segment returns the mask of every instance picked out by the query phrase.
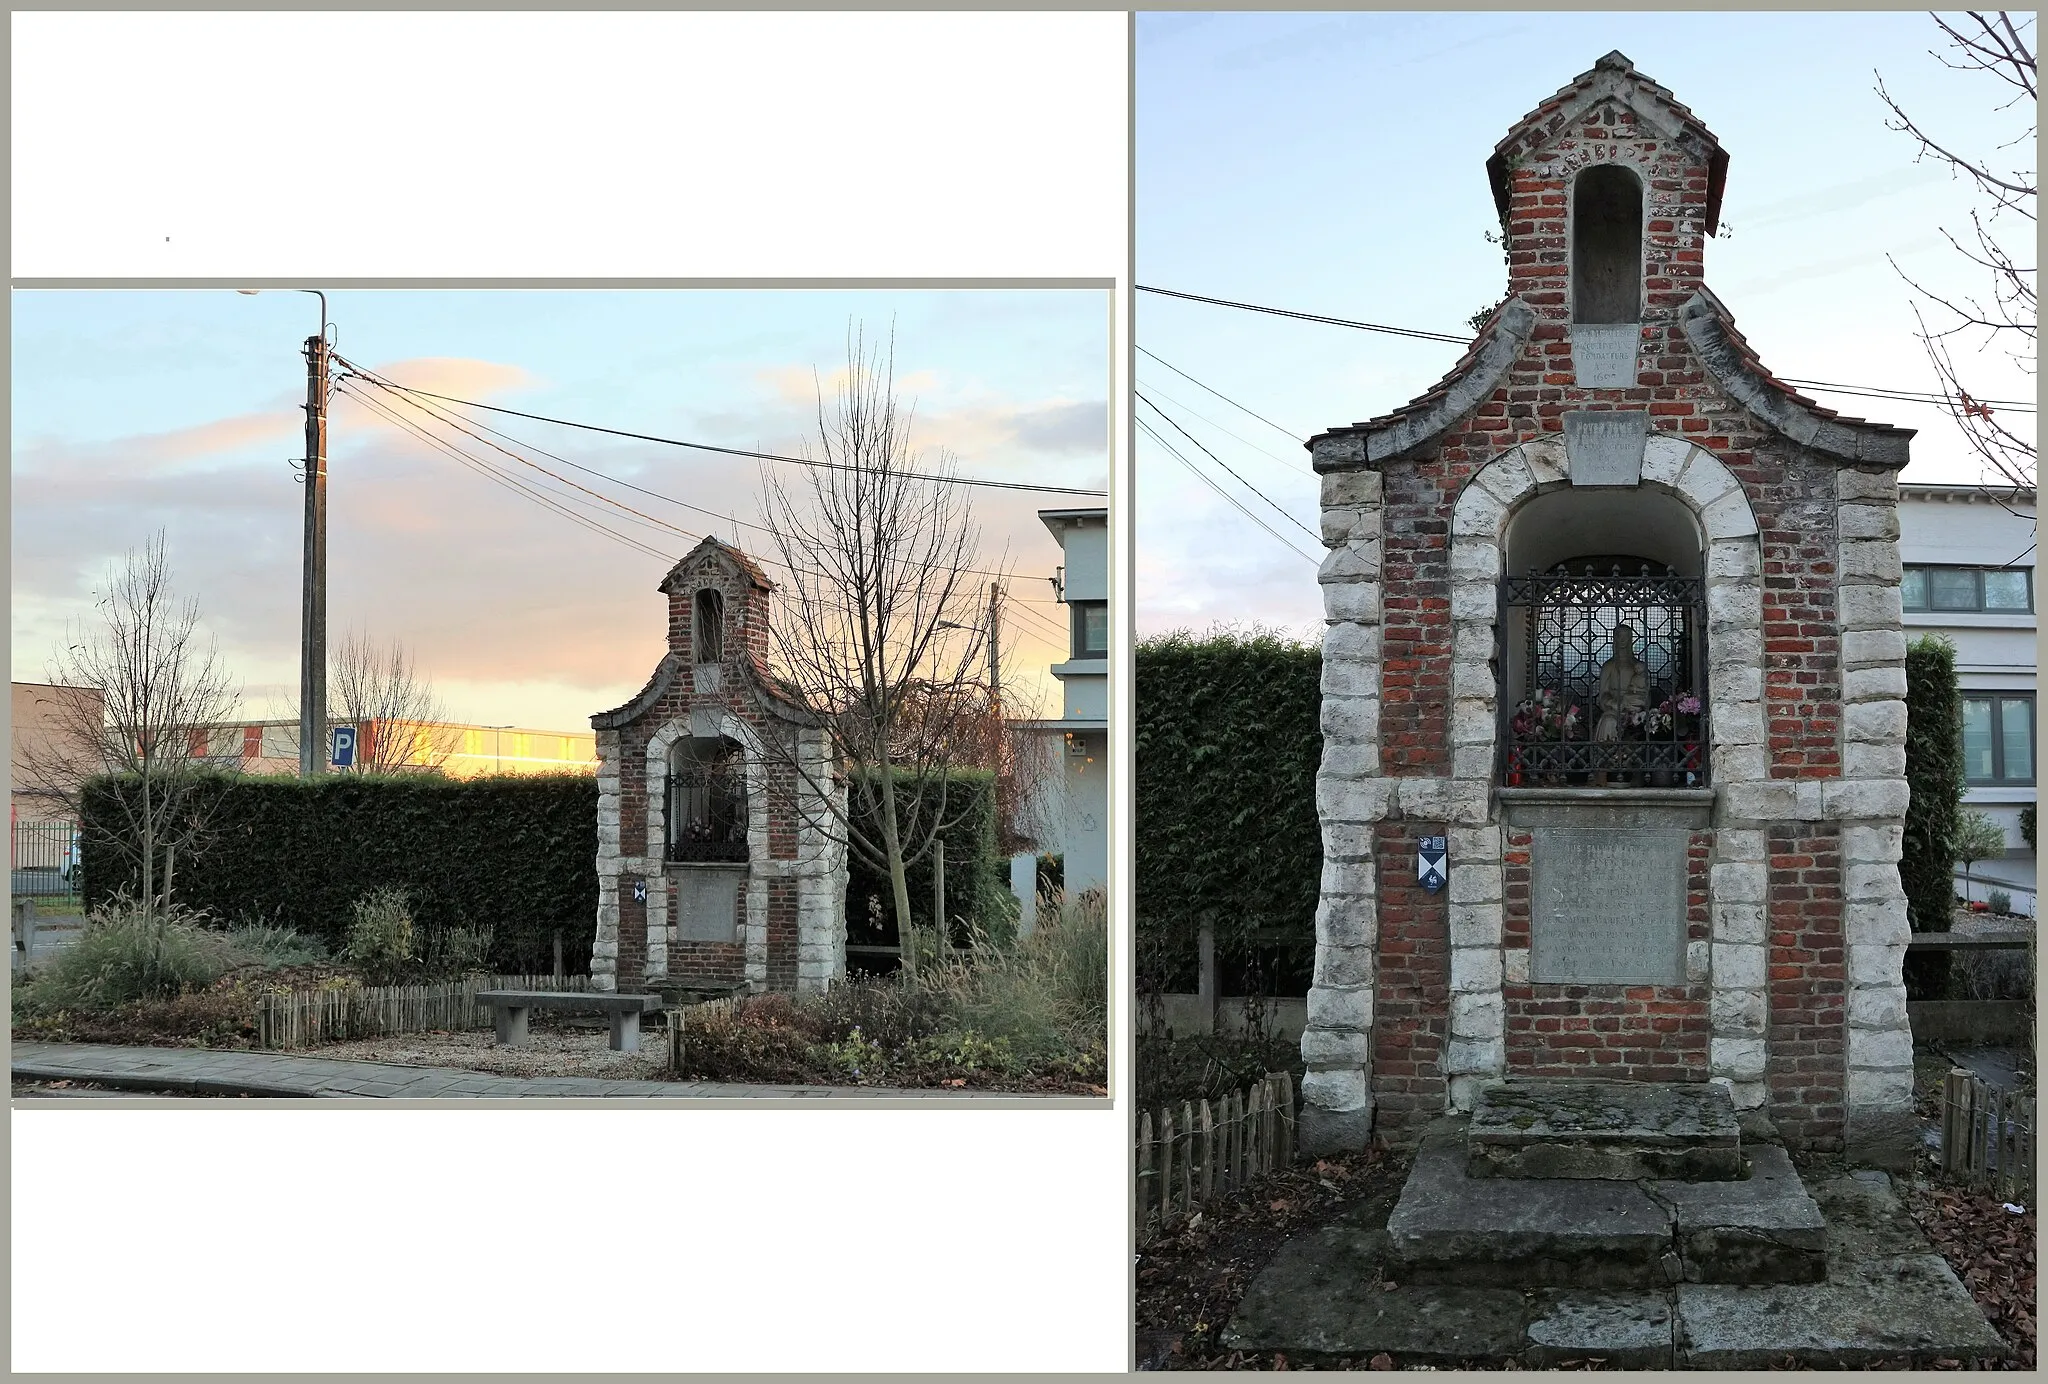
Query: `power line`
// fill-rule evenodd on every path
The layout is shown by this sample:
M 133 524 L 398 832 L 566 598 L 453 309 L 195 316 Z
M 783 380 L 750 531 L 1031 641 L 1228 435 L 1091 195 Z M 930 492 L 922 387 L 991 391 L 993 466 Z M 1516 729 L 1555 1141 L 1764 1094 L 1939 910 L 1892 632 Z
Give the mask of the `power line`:
M 1320 542 L 1319 534 L 1309 528 L 1225 463 L 1169 415 L 1164 412 L 1145 395 L 1134 390 L 1139 401 L 1151 409 L 1219 466 L 1274 510 L 1314 540 Z
M 1315 475 L 1309 468 L 1299 465 L 1254 443 L 1181 401 L 1158 390 L 1155 385 L 1151 390 L 1156 397 L 1165 399 L 1190 416 L 1194 417 L 1250 449 L 1301 475 L 1310 476 Z
M 1219 496 L 1288 549 L 1313 565 L 1318 561 L 1294 546 L 1287 538 L 1250 510 L 1175 448 L 1143 419 L 1133 419 L 1138 428 Z
M 1365 331 L 1468 346 L 1474 338 L 1378 324 L 1212 297 L 1136 284 L 1139 291 L 1231 308 Z M 1846 385 L 1778 377 L 1784 384 L 1902 402 L 1940 405 L 1948 402 L 1945 396 L 1923 391 L 1907 391 L 1872 386 Z M 2003 407 L 2019 412 L 2036 413 L 2037 407 L 2033 401 L 2008 400 L 1973 400 L 1978 403 Z
M 568 485 L 592 495 L 630 514 L 640 515 L 639 511 L 551 472 L 535 463 L 473 433 L 463 426 L 463 422 L 473 422 L 478 427 L 517 446 L 526 448 L 593 477 L 706 516 L 714 520 L 723 520 L 774 537 L 776 532 L 771 528 L 748 521 L 738 521 L 736 516 L 724 515 L 620 479 L 609 474 L 571 461 L 473 419 L 459 419 L 445 411 L 405 398 L 400 401 L 412 408 L 467 434 L 476 440 Z M 431 398 L 445 398 L 403 386 L 351 362 L 345 362 L 354 374 L 388 391 L 404 395 L 423 394 Z M 962 568 L 964 573 L 1014 581 L 1015 574 L 984 569 Z M 1055 604 L 1050 602 L 1027 597 L 1017 597 L 1032 604 Z M 698 536 L 665 525 L 681 535 L 694 538 Z M 483 405 L 470 405 L 474 407 L 490 407 Z
M 337 381 L 337 388 L 389 419 L 393 424 L 500 486 L 525 496 L 586 529 L 612 539 L 651 557 L 668 561 L 668 555 L 626 535 L 566 509 L 534 487 L 528 486 L 427 433 L 370 397 Z
M 1306 441 L 1291 431 L 1225 395 L 1185 372 L 1143 346 L 1134 344 L 1136 349 L 1164 367 L 1225 402 L 1299 443 Z
M 338 382 L 348 395 L 386 417 L 402 429 L 497 483 L 527 496 L 582 526 L 612 538 L 650 556 L 671 562 L 673 555 L 653 549 L 635 539 L 565 509 L 535 488 L 503 475 L 497 468 L 468 454 L 459 447 L 432 436 L 346 381 Z M 443 414 L 408 400 L 401 400 L 427 417 L 446 424 L 554 480 L 623 512 L 631 522 L 694 542 L 703 536 L 650 516 L 560 476 L 516 454 L 476 436 Z M 1024 609 L 1015 612 L 1033 633 L 1056 643 L 1064 641 L 1068 633 L 1034 610 Z M 795 575 L 794 569 L 778 559 L 764 556 L 760 559 Z M 1021 596 L 1012 598 L 1020 603 L 1049 604 Z M 962 569 L 975 574 L 1002 577 L 1006 574 L 982 572 L 978 569 Z M 562 498 L 587 505 L 591 502 L 566 494 Z M 358 372 L 361 378 L 375 378 Z
M 369 375 L 360 366 L 336 356 L 349 371 L 365 374 L 381 387 L 507 415 L 631 439 L 739 457 L 788 463 L 819 469 L 849 471 L 859 469 L 843 464 L 636 433 L 499 407 L 404 386 Z M 1107 497 L 1108 491 L 1043 485 L 908 471 L 902 473 L 925 482 L 1044 493 Z
M 1137 291 L 1254 312 L 1411 338 L 1467 345 L 1472 338 L 1365 322 L 1211 297 L 1144 285 L 1136 285 Z

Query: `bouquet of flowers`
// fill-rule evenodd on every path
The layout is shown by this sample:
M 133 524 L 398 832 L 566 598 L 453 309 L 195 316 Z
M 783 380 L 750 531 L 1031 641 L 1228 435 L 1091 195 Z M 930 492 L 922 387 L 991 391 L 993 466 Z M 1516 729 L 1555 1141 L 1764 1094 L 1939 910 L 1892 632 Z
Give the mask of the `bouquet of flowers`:
M 1682 734 L 1691 732 L 1693 720 L 1699 715 L 1702 705 L 1698 695 L 1686 690 L 1680 690 L 1667 697 L 1646 713 L 1645 725 L 1651 735 L 1669 734 L 1675 730 Z
M 1562 740 L 1576 738 L 1583 715 L 1578 704 L 1569 704 L 1558 690 L 1544 688 L 1518 703 L 1511 718 L 1510 729 L 1516 737 L 1525 740 Z

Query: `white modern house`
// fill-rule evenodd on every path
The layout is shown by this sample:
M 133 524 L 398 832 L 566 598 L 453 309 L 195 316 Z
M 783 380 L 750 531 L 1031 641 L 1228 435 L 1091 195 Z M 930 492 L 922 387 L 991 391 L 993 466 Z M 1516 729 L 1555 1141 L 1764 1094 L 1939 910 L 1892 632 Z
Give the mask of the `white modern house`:
M 1057 760 L 1039 814 L 1046 828 L 1045 850 L 1063 855 L 1065 890 L 1071 896 L 1107 887 L 1108 831 L 1107 755 L 1110 629 L 1108 513 L 1106 508 L 1041 510 L 1038 516 L 1063 547 L 1063 565 L 1055 583 L 1069 616 L 1068 656 L 1048 669 L 1062 684 L 1061 717 L 1025 723 L 1048 738 Z M 1028 930 L 1034 918 L 1035 858 L 1022 855 L 1012 860 L 1012 887 L 1023 908 L 1022 928 Z
M 1936 632 L 1954 642 L 1964 702 L 1965 806 L 1984 812 L 2006 828 L 2005 856 L 1973 864 L 1968 896 L 1982 901 L 1993 888 L 2010 893 L 2015 911 L 2036 914 L 2036 856 L 2020 834 L 2019 809 L 2037 800 L 2035 709 L 2038 646 L 2034 580 L 2036 528 L 2035 491 L 2009 488 L 1902 483 L 1899 517 L 1904 632 L 1909 639 Z M 1959 872 L 1957 891 L 1966 889 Z

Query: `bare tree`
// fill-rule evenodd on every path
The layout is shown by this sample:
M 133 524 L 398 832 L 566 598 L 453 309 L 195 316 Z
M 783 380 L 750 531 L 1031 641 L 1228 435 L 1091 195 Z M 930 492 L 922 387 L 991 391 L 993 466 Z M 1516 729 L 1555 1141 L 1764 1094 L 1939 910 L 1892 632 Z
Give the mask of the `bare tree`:
M 1946 316 L 1930 326 L 1919 302 L 1913 309 L 1945 407 L 1990 475 L 2012 486 L 2033 488 L 2037 475 L 2036 438 L 2013 428 L 1982 396 L 1967 387 L 1952 346 L 1971 339 L 1998 346 L 2027 373 L 2034 372 L 2037 319 L 2035 272 L 2037 170 L 2008 167 L 1999 161 L 2007 148 L 2034 149 L 2035 127 L 2030 119 L 2025 133 L 1985 157 L 1974 157 L 1933 137 L 1894 100 L 1879 77 L 1877 91 L 1891 113 L 1886 127 L 1908 135 L 1919 145 L 1915 162 L 1932 159 L 1974 184 L 1989 208 L 1972 212 L 1969 245 L 1945 228 L 1941 232 L 1955 250 L 1988 279 L 1988 293 L 1938 294 L 1893 266 L 1918 296 Z M 2033 21 L 2025 16 L 2017 23 L 2009 12 L 1968 12 L 1962 21 L 1931 15 L 1955 55 L 1931 54 L 1945 66 L 1961 71 L 1984 73 L 2012 90 L 2001 109 L 2036 101 L 2036 58 L 2023 31 Z M 2016 217 L 2027 222 L 2016 237 L 2001 240 L 2000 216 Z
M 143 900 L 154 906 L 169 904 L 179 851 L 193 848 L 207 831 L 205 798 L 195 790 L 212 766 L 204 738 L 233 712 L 239 699 L 210 639 L 201 640 L 197 602 L 174 597 L 164 535 L 160 532 L 109 570 L 95 601 L 97 620 L 75 624 L 47 668 L 52 684 L 98 694 L 55 698 L 49 704 L 50 740 L 26 752 L 30 781 L 64 800 L 93 846 L 107 848 L 132 867 Z M 102 813 L 88 820 L 80 810 L 87 783 L 113 775 Z
M 354 769 L 362 773 L 388 773 L 409 770 L 440 770 L 454 749 L 444 707 L 433 688 L 431 678 L 419 672 L 413 657 L 400 640 L 377 644 L 366 634 L 351 630 L 331 653 L 329 679 L 331 716 L 359 727 Z
M 325 741 L 336 724 L 356 726 L 355 759 L 345 772 L 370 774 L 441 770 L 455 751 L 458 731 L 447 724 L 447 714 L 429 676 L 419 671 L 413 655 L 400 640 L 379 641 L 353 628 L 329 649 L 327 724 L 321 735 Z M 297 755 L 298 698 L 287 690 L 271 703 L 274 716 L 284 721 L 290 753 Z
M 936 945 L 937 932 L 921 930 L 913 913 L 905 875 L 972 806 L 954 786 L 950 770 L 971 762 L 977 722 L 988 715 L 988 692 L 980 680 L 986 649 L 974 563 L 980 536 L 961 488 L 947 484 L 952 458 L 915 453 L 910 444 L 912 417 L 893 393 L 893 345 L 871 350 L 858 328 L 849 334 L 847 371 L 828 410 L 823 384 L 817 390 L 818 447 L 799 482 L 764 474 L 763 511 L 789 582 L 769 628 L 772 673 L 822 718 L 846 792 L 841 800 L 800 755 L 787 757 L 830 807 L 831 821 L 818 824 L 853 856 L 888 877 L 907 976 L 914 977 L 918 956 Z

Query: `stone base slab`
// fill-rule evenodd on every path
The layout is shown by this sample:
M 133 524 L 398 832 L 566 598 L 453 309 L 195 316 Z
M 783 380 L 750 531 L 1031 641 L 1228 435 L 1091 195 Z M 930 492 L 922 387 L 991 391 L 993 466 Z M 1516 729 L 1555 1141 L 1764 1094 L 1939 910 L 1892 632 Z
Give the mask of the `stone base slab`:
M 1903 1211 L 1880 1173 L 1837 1178 L 1816 1189 L 1815 1199 L 1828 1215 L 1828 1281 L 1749 1286 L 1686 1282 L 1653 1289 L 1538 1289 L 1418 1283 L 1390 1261 L 1393 1221 L 1387 1203 L 1371 1204 L 1283 1246 L 1250 1286 L 1221 1339 L 1231 1349 L 1284 1352 L 1298 1364 L 1349 1359 L 1359 1365 L 1385 1351 L 1396 1366 L 1513 1362 L 1538 1369 L 1596 1357 L 1611 1368 L 1760 1368 L 1790 1359 L 1816 1368 L 1855 1368 L 1900 1357 L 1922 1367 L 1941 1359 L 1994 1362 L 2010 1354 L 1962 1287 Z M 1580 1190 L 1614 1190 L 1614 1184 L 1580 1183 Z
M 1388 1225 L 1388 1264 L 1408 1282 L 1504 1287 L 1591 1287 L 1661 1289 L 1680 1281 L 1714 1283 L 1811 1283 L 1825 1277 L 1825 1223 L 1781 1148 L 1766 1146 L 1754 1150 L 1752 1177 L 1741 1181 L 1697 1182 L 1650 1180 L 1635 1184 L 1603 1179 L 1472 1178 L 1466 1170 L 1459 1121 L 1446 1119 L 1430 1127 Z
M 1468 1140 L 1468 1172 L 1472 1177 L 1632 1180 L 1649 1179 L 1726 1180 L 1744 1177 L 1739 1121 L 1728 1092 L 1718 1084 L 1519 1078 L 1483 1088 L 1475 1100 Z

